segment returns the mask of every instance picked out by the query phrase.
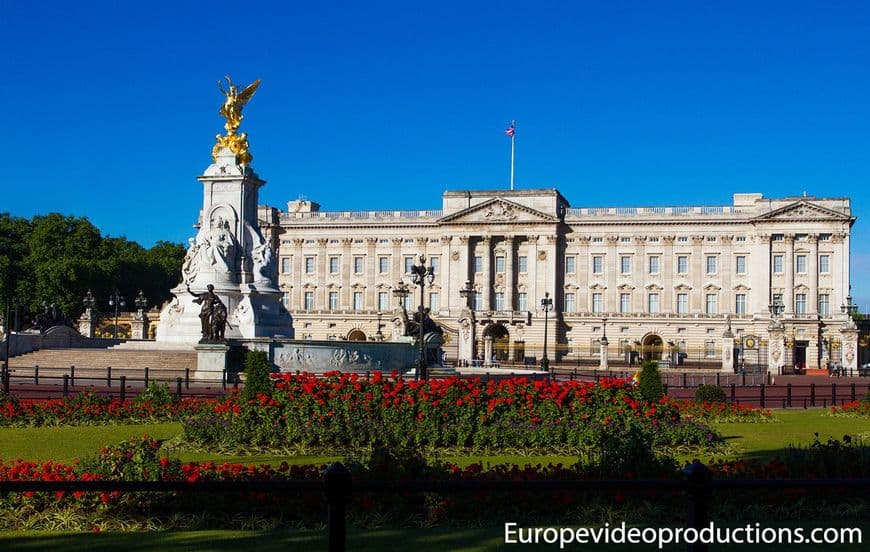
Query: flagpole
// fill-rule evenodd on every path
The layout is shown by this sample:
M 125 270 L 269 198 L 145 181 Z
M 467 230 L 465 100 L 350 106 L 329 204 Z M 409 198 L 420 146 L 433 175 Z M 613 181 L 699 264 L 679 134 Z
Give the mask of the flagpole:
M 514 189 L 514 173 L 515 151 L 514 145 L 515 137 L 515 131 L 511 135 L 511 158 L 510 181 L 510 190 L 513 191 Z M 515 129 L 515 121 L 512 121 L 512 124 L 511 128 Z

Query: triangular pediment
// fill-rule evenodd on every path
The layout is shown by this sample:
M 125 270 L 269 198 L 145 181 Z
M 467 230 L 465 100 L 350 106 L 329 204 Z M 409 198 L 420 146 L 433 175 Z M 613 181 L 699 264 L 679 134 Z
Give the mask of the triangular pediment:
M 558 223 L 557 218 L 500 197 L 496 197 L 439 219 L 438 223 L 470 223 L 481 224 L 494 223 L 498 224 L 509 223 L 513 224 L 520 223 Z
M 757 217 L 753 220 L 757 221 L 772 222 L 770 221 L 783 222 L 830 221 L 830 220 L 845 221 L 850 220 L 850 217 L 844 214 L 810 202 L 803 200 L 782 207 Z

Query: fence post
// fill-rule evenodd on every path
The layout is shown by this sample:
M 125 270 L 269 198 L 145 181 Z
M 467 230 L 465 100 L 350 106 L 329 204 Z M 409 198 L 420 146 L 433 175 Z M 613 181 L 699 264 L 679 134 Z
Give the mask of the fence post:
M 745 370 L 742 374 L 742 386 L 745 387 L 746 385 L 746 375 Z
M 34 369 L 34 385 L 39 385 L 39 366 L 35 364 Z
M 735 382 L 730 384 L 731 398 L 731 403 L 736 402 L 736 386 Z
M 663 385 L 663 392 L 666 397 L 668 393 L 668 385 L 669 384 L 665 383 Z
M 850 386 L 850 400 L 854 402 L 856 399 L 856 388 L 855 383 L 851 383 Z
M 718 387 L 722 386 L 720 384 L 720 374 L 718 371 L 716 374 L 716 386 Z
M 761 383 L 759 387 L 759 394 L 760 406 L 761 408 L 765 408 L 765 384 Z
M 176 396 L 177 400 L 180 400 L 182 395 L 182 378 L 177 376 L 176 381 Z
M 790 408 L 792 405 L 792 384 L 788 383 L 786 387 L 787 395 L 787 406 Z
M 599 381 L 599 374 L 596 370 L 595 375 L 595 383 L 597 384 Z
M 682 374 L 682 388 L 685 389 L 687 388 L 687 374 L 688 373 L 684 372 Z
M 226 368 L 222 371 L 222 382 L 221 380 L 223 390 L 226 390 L 227 384 L 227 380 L 228 372 Z
M 769 385 L 771 384 L 771 380 L 772 376 L 770 371 L 768 371 L 767 374 L 767 385 Z
M 333 552 L 345 551 L 346 547 L 346 504 L 350 498 L 352 485 L 352 477 L 350 472 L 341 462 L 334 462 L 328 466 L 324 472 L 324 479 L 326 495 L 328 506 L 328 551 Z
M 70 384 L 71 386 L 75 386 L 75 366 L 71 364 L 70 371 L 70 375 L 69 373 L 70 379 Z
M 147 365 L 144 369 L 144 387 L 148 388 L 149 382 L 149 368 Z
M 124 402 L 126 399 L 126 377 L 125 375 L 121 375 L 119 379 L 120 383 L 120 401 Z
M 112 380 L 111 375 L 112 370 L 111 366 L 107 366 L 107 377 L 106 375 L 107 386 L 111 388 L 111 384 Z
M 693 528 L 699 531 L 709 526 L 709 508 L 712 492 L 711 484 L 712 472 L 697 459 L 683 469 L 683 477 L 687 484 L 686 489 L 688 497 L 688 507 L 686 524 L 688 528 Z M 687 546 L 688 551 L 708 551 L 708 544 L 700 542 L 695 542 Z
M 65 374 L 63 376 L 63 394 L 64 398 L 68 398 L 69 386 L 69 375 Z
M 831 384 L 832 388 L 832 406 L 836 406 L 837 402 L 837 386 L 836 382 Z
M 189 391 L 190 385 L 190 370 L 189 368 L 185 368 L 184 377 L 185 385 L 185 389 Z
M 811 383 L 810 386 L 810 405 L 811 407 L 815 407 L 815 383 Z
M 9 391 L 11 372 L 8 366 L 8 358 L 5 363 L 5 369 L 2 375 L 2 382 L 3 392 L 7 395 L 9 395 Z

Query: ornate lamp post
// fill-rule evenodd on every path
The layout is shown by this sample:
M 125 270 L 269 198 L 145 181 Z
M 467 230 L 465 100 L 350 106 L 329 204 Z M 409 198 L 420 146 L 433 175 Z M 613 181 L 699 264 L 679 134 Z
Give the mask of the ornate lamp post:
M 414 284 L 419 286 L 420 292 L 420 298 L 418 312 L 419 354 L 415 379 L 428 379 L 427 366 L 426 366 L 424 342 L 424 323 L 425 315 L 424 308 L 425 288 L 426 284 L 432 285 L 434 281 L 435 276 L 431 266 L 427 267 L 425 254 L 419 255 L 419 265 L 413 265 L 411 268 L 411 277 Z
M 602 320 L 602 324 L 603 334 L 600 340 L 600 369 L 604 370 L 608 369 L 608 360 L 609 362 L 608 353 L 609 342 L 606 333 L 606 327 L 607 319 L 605 316 Z
M 141 289 L 138 295 L 134 301 L 135 305 L 137 308 L 139 316 L 141 317 L 148 305 L 148 301 Z
M 549 371 L 549 360 L 547 356 L 547 341 L 548 319 L 548 313 L 552 310 L 553 304 L 552 298 L 550 298 L 549 292 L 545 292 L 545 297 L 541 300 L 540 304 L 545 316 L 544 325 L 544 338 L 543 355 L 541 361 L 541 369 L 546 372 Z
M 461 316 L 462 320 L 467 318 L 467 339 L 460 339 L 459 344 L 460 352 L 460 358 L 466 362 L 473 363 L 475 358 L 475 324 L 476 324 L 474 311 L 472 303 L 475 293 L 475 289 L 470 280 L 466 280 L 464 286 L 458 290 L 460 295 L 465 301 L 467 307 Z
M 83 305 L 87 312 L 91 313 L 90 312 L 96 304 L 96 300 L 92 293 L 89 289 L 83 299 Z
M 377 330 L 375 334 L 375 340 L 379 342 L 384 341 L 384 336 L 382 332 L 382 322 L 381 324 L 382 316 L 382 312 L 378 311 L 377 314 Z
M 109 301 L 108 299 L 109 306 L 114 308 L 114 316 L 115 320 L 113 330 L 113 338 L 117 340 L 117 335 L 119 312 L 120 308 L 126 306 L 125 298 L 121 295 L 117 287 L 109 297 Z

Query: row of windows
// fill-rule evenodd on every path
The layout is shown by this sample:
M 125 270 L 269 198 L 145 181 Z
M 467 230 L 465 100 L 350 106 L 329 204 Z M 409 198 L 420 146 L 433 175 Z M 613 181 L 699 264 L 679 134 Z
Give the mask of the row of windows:
M 718 293 L 705 294 L 704 313 L 709 314 L 719 314 Z M 660 313 L 660 293 L 649 293 L 646 297 L 645 313 Z M 675 299 L 675 312 L 679 314 L 687 314 L 689 310 L 689 293 L 677 293 Z M 735 300 L 733 313 L 740 315 L 747 314 L 747 294 L 739 293 L 734 295 Z M 803 293 L 795 294 L 794 310 L 795 314 L 807 314 L 807 294 Z M 604 313 L 604 294 L 595 291 L 592 295 L 591 313 Z M 632 296 L 628 293 L 621 293 L 619 297 L 619 313 L 632 313 Z M 825 315 L 830 315 L 830 294 L 818 294 L 818 314 Z M 576 311 L 575 293 L 566 293 L 564 297 L 564 312 L 571 313 Z
M 385 312 L 391 310 L 390 299 L 390 292 L 379 292 L 377 298 L 377 310 Z M 315 292 L 306 290 L 303 294 L 303 310 L 308 311 L 314 310 L 316 306 L 315 299 Z M 339 292 L 328 292 L 326 299 L 328 310 L 340 310 Z M 351 309 L 359 311 L 364 310 L 364 296 L 363 292 L 353 292 Z M 436 292 L 430 292 L 428 296 L 428 307 L 433 311 L 439 310 L 440 306 L 440 295 Z M 404 298 L 404 305 L 406 309 L 413 310 L 413 298 L 409 295 Z M 290 308 L 290 297 L 289 293 L 284 293 L 283 300 L 285 307 Z
M 365 271 L 365 257 L 361 256 L 354 256 L 352 260 L 352 268 L 354 274 L 363 274 Z M 307 256 L 303 258 L 304 265 L 303 270 L 305 274 L 314 274 L 316 271 L 316 256 Z M 377 264 L 378 272 L 382 274 L 388 274 L 390 271 L 390 256 L 380 256 L 377 258 L 378 266 Z M 338 274 L 340 271 L 340 262 L 341 258 L 338 256 L 330 256 L 327 260 L 328 265 L 327 269 L 330 274 Z M 438 273 L 440 269 L 440 257 L 434 256 L 427 260 L 428 266 L 430 266 L 434 274 Z M 289 257 L 283 257 L 281 263 L 281 269 L 282 273 L 292 273 L 292 259 Z M 413 256 L 404 256 L 404 269 L 405 273 L 410 273 L 412 267 L 418 259 Z
M 646 270 L 648 274 L 659 274 L 661 270 L 661 256 L 648 256 Z M 689 274 L 689 255 L 677 255 L 676 260 L 676 274 Z M 738 254 L 734 259 L 734 269 L 736 274 L 747 274 L 747 256 Z M 632 256 L 624 255 L 619 258 L 619 265 L 620 273 L 624 275 L 632 273 Z M 592 274 L 604 274 L 604 255 L 592 255 Z M 707 255 L 706 260 L 706 274 L 716 274 L 718 270 L 718 255 Z M 807 273 L 807 255 L 795 255 L 795 273 Z M 819 273 L 830 273 L 830 255 L 818 255 L 818 267 Z M 783 273 L 784 255 L 774 255 L 772 259 L 772 268 L 774 273 Z M 576 274 L 576 256 L 565 256 L 565 274 Z

